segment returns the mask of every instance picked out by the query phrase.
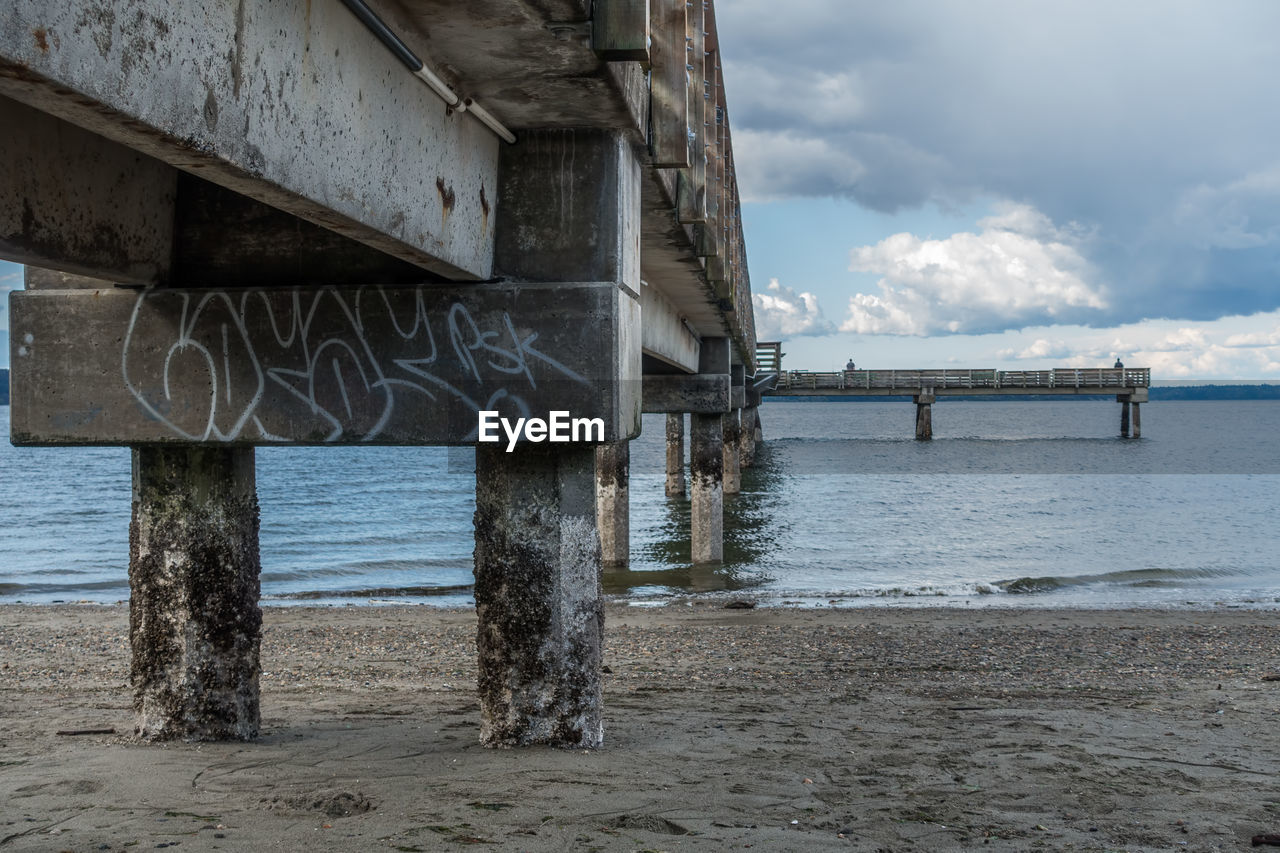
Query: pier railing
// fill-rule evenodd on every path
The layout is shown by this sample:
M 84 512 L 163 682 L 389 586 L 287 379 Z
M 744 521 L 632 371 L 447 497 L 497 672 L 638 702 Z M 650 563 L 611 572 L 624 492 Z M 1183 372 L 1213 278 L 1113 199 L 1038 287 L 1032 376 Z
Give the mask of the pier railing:
M 756 345 L 755 353 L 756 357 L 756 373 L 776 374 L 780 373 L 783 354 L 781 341 L 759 341 Z
M 975 369 L 961 370 L 851 370 L 831 372 L 789 371 L 778 375 L 777 389 L 843 390 L 952 389 L 1026 389 L 1033 392 L 1037 389 L 1097 388 L 1101 391 L 1119 388 L 1141 388 L 1150 386 L 1150 368 L 1060 368 L 1040 371 L 1007 371 Z

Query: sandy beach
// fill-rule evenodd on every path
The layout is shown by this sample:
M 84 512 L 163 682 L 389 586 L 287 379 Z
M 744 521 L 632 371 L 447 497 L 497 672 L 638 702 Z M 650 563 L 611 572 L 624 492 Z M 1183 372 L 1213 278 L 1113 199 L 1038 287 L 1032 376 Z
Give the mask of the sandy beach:
M 1280 621 L 1268 612 L 724 609 L 710 603 L 657 608 L 610 606 L 607 616 L 606 747 L 596 752 L 486 750 L 478 745 L 472 612 L 424 608 L 268 608 L 263 646 L 263 736 L 252 744 L 141 744 L 132 739 L 125 606 L 5 606 L 0 614 L 0 843 L 3 850 L 438 850 L 471 846 L 516 850 L 1238 850 L 1262 833 L 1280 833 L 1280 790 L 1274 782 L 1280 732 Z

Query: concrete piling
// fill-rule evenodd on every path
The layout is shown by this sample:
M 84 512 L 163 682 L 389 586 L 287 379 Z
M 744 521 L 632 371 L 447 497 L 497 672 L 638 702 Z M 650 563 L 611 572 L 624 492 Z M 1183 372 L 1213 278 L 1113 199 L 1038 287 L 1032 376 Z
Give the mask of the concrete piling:
M 758 421 L 758 407 L 749 405 L 741 410 L 739 437 L 739 468 L 751 468 L 755 461 L 757 434 L 759 430 Z
M 1132 402 L 1132 437 L 1136 439 L 1141 437 L 1141 426 L 1140 403 Z
M 133 450 L 133 496 L 130 532 L 130 610 L 131 676 L 139 734 L 146 739 L 249 740 L 256 736 L 260 726 L 259 659 L 262 617 L 259 605 L 259 511 L 256 494 L 254 450 L 148 445 Z
M 581 748 L 598 748 L 603 742 L 601 679 L 603 628 L 600 579 L 601 559 L 595 512 L 595 449 L 585 445 L 525 445 L 511 453 L 485 444 L 476 448 L 475 595 L 478 619 L 479 684 L 482 744 L 497 747 L 537 744 Z
M 1124 398 L 1121 403 L 1121 414 L 1120 433 L 1121 437 L 1126 438 L 1130 437 L 1130 408 L 1131 404 L 1128 398 Z
M 723 465 L 723 493 L 728 495 L 741 493 L 740 458 L 741 427 L 740 418 L 741 409 L 733 409 L 727 414 L 723 416 L 723 432 L 722 443 Z
M 723 416 L 718 414 L 692 414 L 690 433 L 691 448 L 690 458 L 692 562 L 696 564 L 721 562 L 723 558 L 723 489 L 724 463 L 722 446 L 723 438 Z
M 915 397 L 916 409 L 916 424 L 915 439 L 920 440 L 932 440 L 931 406 L 936 399 L 933 392 L 919 394 Z
M 666 474 L 665 495 L 670 498 L 683 498 L 686 494 L 686 487 L 684 467 L 684 414 L 670 413 L 666 415 Z
M 596 447 L 597 520 L 601 546 L 602 562 L 604 566 L 616 568 L 627 567 L 629 560 L 629 441 L 608 442 Z

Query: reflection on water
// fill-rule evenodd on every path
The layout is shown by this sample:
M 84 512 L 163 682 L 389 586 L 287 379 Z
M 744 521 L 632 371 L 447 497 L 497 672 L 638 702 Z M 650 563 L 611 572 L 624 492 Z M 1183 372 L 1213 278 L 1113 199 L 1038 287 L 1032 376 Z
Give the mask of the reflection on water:
M 691 566 L 688 501 L 664 497 L 665 416 L 647 414 L 631 452 L 632 569 L 605 574 L 607 592 L 642 599 L 683 594 L 747 591 L 765 601 L 1106 606 L 1211 604 L 1280 605 L 1280 555 L 1273 537 L 1280 496 L 1280 402 L 1162 402 L 1145 408 L 1142 441 L 1119 441 L 1114 400 L 1070 402 L 947 402 L 934 408 L 934 442 L 915 442 L 911 403 L 768 403 L 761 409 L 765 437 L 754 468 L 743 470 L 741 494 L 725 498 L 725 560 L 720 566 Z M 470 452 L 427 448 L 270 448 L 257 452 L 264 600 L 274 603 L 422 603 L 465 606 L 471 603 L 474 489 Z M 129 455 L 125 448 L 18 449 L 0 440 L 0 601 L 122 600 L 128 597 Z M 7 430 L 8 409 L 0 406 L 0 435 Z
M 690 498 L 667 498 L 647 504 L 646 511 L 653 513 L 655 519 L 644 528 L 642 541 L 633 540 L 631 569 L 608 569 L 602 578 L 605 592 L 612 595 L 658 595 L 676 592 L 700 593 L 748 590 L 773 582 L 775 577 L 759 568 L 793 523 L 786 509 L 782 492 L 777 486 L 782 477 L 778 460 L 765 445 L 758 449 L 754 467 L 741 469 L 741 493 L 724 497 L 724 560 L 721 564 L 693 565 L 691 558 Z M 640 477 L 639 484 L 652 487 L 652 478 Z

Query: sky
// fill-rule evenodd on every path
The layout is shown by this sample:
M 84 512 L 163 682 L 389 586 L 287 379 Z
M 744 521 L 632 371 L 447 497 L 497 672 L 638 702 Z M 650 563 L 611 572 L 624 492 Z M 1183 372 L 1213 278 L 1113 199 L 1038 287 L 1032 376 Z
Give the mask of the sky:
M 789 0 L 781 14 L 775 0 L 715 0 L 759 338 L 785 340 L 785 367 L 836 370 L 849 359 L 870 368 L 971 367 L 1018 369 L 1125 364 L 1152 367 L 1155 379 L 1280 379 L 1280 88 L 1280 4 L 1268 1 L 1043 3 L 927 0 Z
M 1280 2 L 1254 0 L 1031 3 L 1020 0 L 773 0 L 715 0 L 759 338 L 785 340 L 785 366 L 828 371 L 853 358 L 859 366 L 880 368 L 959 367 L 1022 369 L 1124 363 L 1152 368 L 1154 379 L 1280 379 L 1280 65 Z M 20 286 L 20 268 L 0 261 L 0 292 Z M 0 337 L 0 365 L 7 363 L 7 341 Z M 7 328 L 7 312 L 0 299 L 0 330 Z
M 8 291 L 22 288 L 22 266 L 0 259 L 0 368 L 9 367 L 9 349 L 8 326 L 9 321 L 8 306 Z

